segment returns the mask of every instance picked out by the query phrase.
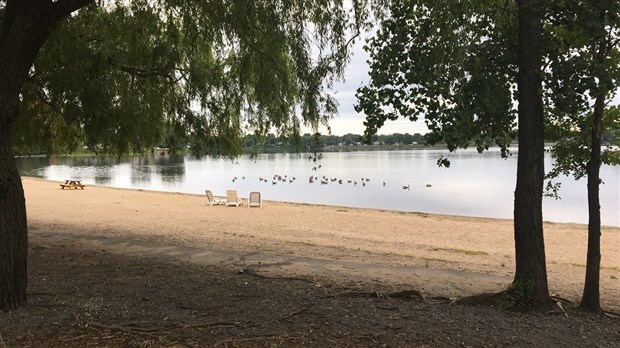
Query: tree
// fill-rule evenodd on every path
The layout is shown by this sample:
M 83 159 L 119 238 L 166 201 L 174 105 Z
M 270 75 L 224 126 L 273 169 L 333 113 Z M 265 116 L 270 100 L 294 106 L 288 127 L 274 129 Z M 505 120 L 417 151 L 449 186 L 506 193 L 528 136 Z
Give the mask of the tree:
M 533 303 L 544 306 L 549 302 L 542 220 L 542 200 L 544 181 L 544 119 L 542 89 L 542 22 L 544 0 L 519 0 L 518 5 L 518 14 L 519 42 L 517 51 L 519 72 L 517 80 L 518 98 L 518 126 L 519 148 L 514 209 L 514 223 L 516 268 L 513 286 L 527 289 L 533 285 Z
M 394 1 L 390 8 L 389 16 L 382 22 L 381 27 L 364 48 L 370 53 L 371 82 L 357 90 L 358 104 L 355 109 L 366 114 L 366 137 L 372 136 L 386 121 L 404 117 L 414 121 L 423 115 L 429 131 L 425 137 L 428 144 L 444 141 L 450 151 L 468 147 L 472 142 L 480 152 L 492 145 L 500 146 L 503 156 L 508 155 L 508 147 L 515 134 L 513 96 L 515 84 L 518 91 L 519 153 L 514 216 L 516 271 L 512 287 L 507 294 L 517 302 L 528 302 L 544 307 L 549 302 L 542 225 L 543 160 L 544 152 L 541 53 L 541 27 L 544 1 L 535 0 L 511 1 L 495 0 L 437 2 L 420 0 L 416 1 Z M 442 157 L 438 163 L 449 166 L 449 161 Z
M 296 2 L 245 1 L 139 0 L 122 2 L 86 0 L 2 0 L 0 6 L 0 164 L 0 309 L 13 309 L 26 303 L 27 269 L 27 229 L 24 193 L 14 159 L 12 143 L 26 146 L 32 139 L 49 150 L 73 149 L 83 143 L 94 151 L 120 153 L 143 150 L 160 143 L 165 138 L 186 138 L 195 153 L 237 154 L 242 150 L 244 130 L 253 132 L 257 139 L 264 139 L 269 130 L 276 129 L 280 135 L 297 136 L 302 122 L 314 128 L 327 123 L 336 111 L 336 102 L 324 91 L 342 74 L 352 40 L 368 18 L 365 8 L 355 0 L 350 9 L 339 2 L 310 1 Z
M 547 177 L 552 179 L 562 174 L 571 175 L 578 179 L 587 175 L 588 207 L 589 214 L 588 229 L 588 245 L 585 284 L 580 306 L 586 310 L 597 312 L 601 310 L 599 285 L 600 277 L 600 245 L 601 227 L 599 192 L 601 164 L 620 164 L 620 151 L 608 145 L 601 153 L 601 137 L 604 129 L 614 132 L 620 129 L 620 113 L 617 107 L 605 108 L 620 87 L 620 4 L 616 1 L 599 1 L 585 4 L 569 0 L 554 3 L 547 21 L 551 50 L 549 57 L 549 91 L 548 96 L 550 108 L 546 126 L 550 139 L 557 142 L 550 151 L 557 163 Z M 558 189 L 550 184 L 551 189 Z

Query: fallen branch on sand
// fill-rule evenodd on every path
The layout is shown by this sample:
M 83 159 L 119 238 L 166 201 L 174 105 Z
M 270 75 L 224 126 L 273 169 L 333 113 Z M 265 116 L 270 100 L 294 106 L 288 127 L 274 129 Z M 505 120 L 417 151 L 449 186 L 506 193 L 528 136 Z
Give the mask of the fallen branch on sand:
M 425 303 L 428 303 L 427 299 L 417 290 L 406 290 L 397 292 L 389 293 L 372 292 L 350 291 L 336 294 L 323 297 L 321 298 L 340 298 L 344 297 L 355 298 L 392 298 L 406 300 L 418 300 Z
M 96 322 L 91 322 L 86 326 L 94 327 L 94 328 L 112 331 L 119 331 L 127 333 L 142 333 L 149 334 L 152 332 L 159 332 L 174 329 L 184 328 L 188 328 L 221 327 L 243 327 L 243 325 L 238 323 L 232 322 L 212 322 L 208 323 L 186 324 L 173 324 L 167 325 L 163 327 L 150 327 L 150 328 L 135 326 L 134 324 L 120 325 L 108 325 Z
M 309 279 L 296 277 L 274 277 L 266 276 L 259 274 L 252 270 L 248 268 L 246 268 L 237 272 L 239 273 L 237 274 L 246 274 L 260 278 L 264 279 L 281 280 L 290 280 L 301 281 L 313 284 L 318 285 L 317 283 Z
M 300 314 L 304 312 L 312 306 L 308 306 L 301 308 L 301 309 L 291 313 L 285 316 L 281 316 L 280 319 L 282 320 L 287 319 L 296 315 Z

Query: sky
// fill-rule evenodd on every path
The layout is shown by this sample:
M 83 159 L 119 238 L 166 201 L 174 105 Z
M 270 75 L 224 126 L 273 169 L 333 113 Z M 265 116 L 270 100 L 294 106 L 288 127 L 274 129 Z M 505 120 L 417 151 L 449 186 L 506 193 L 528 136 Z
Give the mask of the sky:
M 355 95 L 357 88 L 369 82 L 370 78 L 368 74 L 369 68 L 367 62 L 369 56 L 363 49 L 364 40 L 359 40 L 352 49 L 353 54 L 345 72 L 345 79 L 343 82 L 334 84 L 333 95 L 337 100 L 339 104 L 339 115 L 330 121 L 330 125 L 332 129 L 332 134 L 337 135 L 343 135 L 348 133 L 359 134 L 364 134 L 364 127 L 363 123 L 365 118 L 363 114 L 359 114 L 354 110 L 354 106 L 357 102 Z M 413 134 L 418 133 L 424 134 L 428 131 L 423 121 L 412 122 L 406 119 L 402 119 L 397 121 L 386 121 L 385 125 L 379 130 L 378 134 L 407 133 Z M 321 134 L 327 134 L 326 129 L 321 129 Z

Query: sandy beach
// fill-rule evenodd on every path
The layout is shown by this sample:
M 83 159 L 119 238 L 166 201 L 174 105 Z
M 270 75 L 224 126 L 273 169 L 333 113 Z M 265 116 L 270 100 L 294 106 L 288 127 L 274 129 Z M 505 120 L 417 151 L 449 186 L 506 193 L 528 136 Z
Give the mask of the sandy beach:
M 84 190 L 61 190 L 58 182 L 32 178 L 22 178 L 26 199 L 31 245 L 49 245 L 74 244 L 118 254 L 162 258 L 171 258 L 203 264 L 223 264 L 242 269 L 252 267 L 265 274 L 311 277 L 319 281 L 353 284 L 358 282 L 375 283 L 396 288 L 416 289 L 431 296 L 458 297 L 477 293 L 502 291 L 511 281 L 514 269 L 514 246 L 511 220 L 490 219 L 275 202 L 266 197 L 262 208 L 203 206 L 205 196 L 108 188 L 88 185 Z M 550 293 L 575 301 L 579 300 L 584 280 L 587 238 L 587 225 L 546 223 L 544 227 Z M 602 233 L 601 295 L 603 308 L 620 311 L 620 228 L 604 227 Z M 239 192 L 244 199 L 248 193 Z

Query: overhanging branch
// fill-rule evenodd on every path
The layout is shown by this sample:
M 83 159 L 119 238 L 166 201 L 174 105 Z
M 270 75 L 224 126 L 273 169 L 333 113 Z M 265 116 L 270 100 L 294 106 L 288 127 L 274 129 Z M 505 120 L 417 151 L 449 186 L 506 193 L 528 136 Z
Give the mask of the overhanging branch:
M 95 0 L 59 0 L 53 4 L 53 11 L 55 18 L 59 20 L 84 7 L 92 3 L 95 3 Z
M 145 69 L 128 66 L 120 66 L 120 70 L 129 74 L 144 78 L 148 77 L 157 76 L 166 78 L 172 81 L 176 78 L 158 68 L 150 69 Z

